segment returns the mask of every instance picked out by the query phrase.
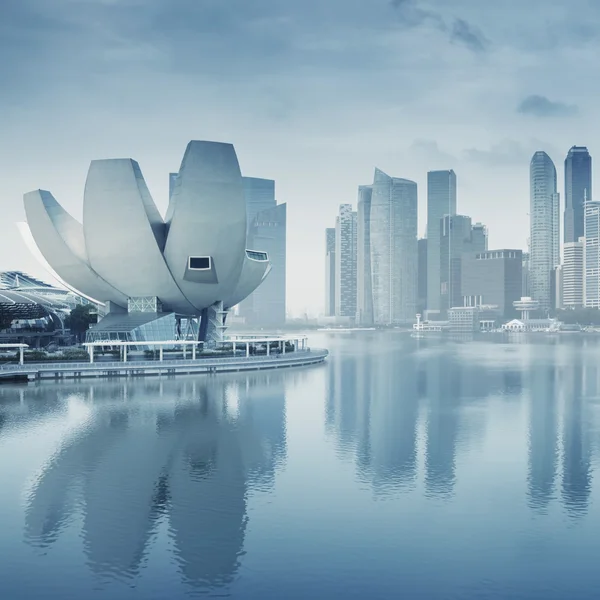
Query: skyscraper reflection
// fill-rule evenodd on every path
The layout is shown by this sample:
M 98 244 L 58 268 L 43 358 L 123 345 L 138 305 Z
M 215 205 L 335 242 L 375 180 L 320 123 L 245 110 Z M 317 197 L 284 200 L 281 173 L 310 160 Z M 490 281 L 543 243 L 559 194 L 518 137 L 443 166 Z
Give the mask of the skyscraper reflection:
M 564 392 L 563 441 L 563 468 L 561 493 L 564 506 L 571 516 L 576 517 L 583 515 L 587 512 L 591 491 L 591 455 L 589 415 L 587 411 L 587 399 L 584 395 L 583 383 L 588 371 L 588 367 L 578 361 L 571 364 L 565 369 Z
M 545 512 L 550 502 L 554 497 L 555 485 L 558 463 L 558 433 L 556 369 L 554 361 L 541 363 L 531 361 L 527 369 L 529 400 L 528 455 L 528 499 L 530 507 L 535 510 Z
M 98 575 L 132 578 L 140 572 L 154 540 L 159 544 L 168 544 L 159 526 L 165 522 L 182 579 L 198 589 L 211 589 L 231 582 L 235 576 L 244 543 L 248 494 L 257 489 L 267 489 L 272 485 L 275 471 L 285 458 L 286 448 L 284 386 L 280 374 L 249 377 L 161 380 L 146 380 L 143 384 L 107 383 L 77 388 L 83 401 L 92 407 L 92 413 L 85 426 L 64 442 L 59 452 L 52 457 L 33 486 L 28 499 L 25 527 L 26 540 L 32 545 L 45 548 L 53 544 L 68 526 L 80 527 L 88 565 Z
M 415 480 L 417 468 L 417 454 L 416 441 L 418 416 L 417 367 L 414 355 L 409 352 L 400 362 L 393 360 L 388 353 L 362 355 L 344 354 L 333 355 L 329 362 L 329 381 L 325 415 L 326 426 L 335 436 L 337 450 L 341 455 L 355 460 L 360 479 L 370 484 L 375 492 L 384 494 L 391 490 L 404 488 Z
M 455 481 L 456 446 L 458 437 L 459 425 L 460 367 L 451 363 L 447 356 L 436 355 L 426 361 L 424 369 L 426 374 L 426 389 L 428 404 L 427 429 L 427 439 L 425 465 L 425 482 L 427 495 L 447 498 L 453 495 Z
M 415 481 L 417 473 L 417 432 L 418 410 L 417 375 L 417 363 L 413 353 L 407 353 L 401 360 L 392 361 L 388 358 L 380 358 L 375 365 L 375 373 L 373 380 L 371 411 L 372 434 L 371 439 L 373 476 L 375 486 L 383 490 L 387 487 L 404 488 Z

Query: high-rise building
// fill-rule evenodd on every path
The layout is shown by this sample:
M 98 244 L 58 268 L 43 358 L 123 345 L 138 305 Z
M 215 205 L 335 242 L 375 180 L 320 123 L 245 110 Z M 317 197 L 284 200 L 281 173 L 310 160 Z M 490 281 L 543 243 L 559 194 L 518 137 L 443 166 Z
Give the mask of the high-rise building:
M 336 279 L 335 292 L 335 315 L 339 317 L 348 317 L 355 318 L 357 310 L 357 213 L 353 211 L 351 204 L 341 204 L 339 214 L 336 220 L 335 275 Z
M 418 229 L 417 206 L 417 184 L 410 180 L 390 177 L 379 169 L 375 169 L 371 206 L 371 264 L 374 322 L 383 325 L 414 321 L 417 308 L 417 273 L 418 257 L 417 234 Z
M 576 242 L 564 243 L 563 253 L 564 255 L 562 269 L 562 308 L 581 308 L 584 304 L 584 249 L 585 239 L 581 238 Z
M 586 198 L 589 200 L 593 198 L 592 193 L 592 159 L 586 147 L 573 146 L 569 151 L 565 160 L 565 200 L 564 223 L 564 243 L 575 242 L 584 235 L 584 206 Z
M 465 254 L 462 259 L 461 280 L 461 289 L 464 306 L 496 306 L 500 314 L 507 318 L 514 316 L 515 312 L 513 302 L 520 299 L 522 295 L 522 251 L 515 249 L 503 249 Z
M 529 270 L 530 263 L 529 256 L 529 252 L 524 252 L 522 262 L 522 295 L 526 297 L 530 297 Z
M 177 178 L 178 174 L 177 172 L 173 173 L 169 173 L 169 200 L 172 196 L 174 191 Z
M 357 222 L 357 323 L 364 325 L 369 325 L 373 323 L 373 311 L 371 269 L 370 221 L 372 190 L 372 186 L 359 186 L 358 195 Z
M 562 265 L 557 265 L 552 268 L 551 274 L 551 288 L 550 309 L 557 309 L 561 308 L 562 304 Z
M 472 226 L 471 241 L 473 247 L 480 251 L 486 251 L 488 248 L 488 234 L 486 226 L 481 223 L 477 223 Z
M 444 170 L 442 171 L 429 171 L 427 179 L 427 240 L 427 307 L 428 311 L 439 311 L 441 307 L 440 251 L 440 234 L 442 219 L 447 215 L 452 216 L 456 214 L 457 206 L 456 192 L 457 184 L 456 175 L 453 170 Z
M 286 314 L 286 225 L 287 209 L 286 204 L 277 204 L 275 197 L 275 184 L 274 180 L 248 177 L 243 177 L 243 186 L 246 203 L 248 232 L 248 244 L 267 252 L 271 265 L 271 271 L 261 285 L 239 305 L 239 315 L 245 319 L 246 324 L 254 326 L 270 326 L 277 327 L 285 324 Z
M 584 231 L 585 229 L 584 253 L 585 277 L 584 281 L 585 308 L 600 308 L 600 201 L 587 201 L 585 207 Z
M 418 292 L 417 296 L 418 300 L 418 304 L 417 309 L 418 313 L 423 314 L 427 307 L 427 286 L 428 282 L 427 275 L 427 254 L 428 242 L 427 238 L 418 239 Z
M 440 240 L 440 285 L 441 297 L 440 312 L 442 316 L 446 315 L 449 308 L 458 307 L 463 305 L 461 286 L 462 258 L 465 254 L 477 252 L 485 252 L 487 245 L 487 235 L 481 231 L 485 229 L 481 224 L 477 224 L 477 228 L 473 228 L 470 217 L 462 215 L 444 216 L 441 221 Z
M 325 270 L 326 274 L 325 289 L 325 316 L 335 316 L 335 252 L 336 230 L 335 228 L 326 228 L 326 250 L 325 254 L 326 266 Z
M 560 263 L 559 210 L 559 196 L 557 192 L 557 183 L 556 170 L 554 164 L 548 155 L 542 151 L 536 151 L 533 156 L 530 165 L 530 247 L 529 284 L 531 297 L 539 303 L 541 309 L 551 308 L 552 302 L 552 275 L 554 267 Z
M 243 177 L 244 194 L 246 199 L 247 217 L 249 227 L 258 213 L 272 208 L 276 206 L 275 189 L 275 180 L 250 177 Z

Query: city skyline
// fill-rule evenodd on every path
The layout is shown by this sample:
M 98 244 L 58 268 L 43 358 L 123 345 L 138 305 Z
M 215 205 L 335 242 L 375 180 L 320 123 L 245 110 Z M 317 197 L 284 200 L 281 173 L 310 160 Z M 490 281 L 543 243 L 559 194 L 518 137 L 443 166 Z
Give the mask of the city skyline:
M 453 169 L 457 172 L 461 212 L 490 225 L 490 247 L 525 249 L 528 235 L 527 162 L 535 150 L 544 149 L 559 166 L 571 145 L 588 145 L 593 156 L 600 123 L 594 113 L 595 81 L 589 77 L 600 41 L 590 34 L 600 17 L 585 0 L 574 0 L 570 11 L 553 10 L 540 22 L 541 0 L 518 7 L 512 0 L 500 12 L 463 0 L 450 7 L 437 0 L 428 3 L 379 1 L 369 5 L 337 2 L 296 4 L 268 1 L 250 5 L 237 0 L 209 9 L 191 0 L 150 0 L 141 12 L 132 0 L 118 2 L 41 3 L 35 0 L 9 1 L 2 4 L 0 23 L 2 53 L 9 58 L 0 69 L 4 89 L 1 124 L 3 218 L 0 239 L 0 268 L 43 274 L 28 257 L 13 223 L 24 218 L 19 202 L 24 191 L 40 186 L 54 190 L 77 219 L 83 169 L 95 157 L 134 156 L 144 165 L 148 185 L 163 215 L 168 202 L 168 183 L 164 174 L 177 168 L 180 148 L 190 138 L 233 142 L 238 150 L 243 173 L 275 179 L 280 199 L 288 203 L 288 302 L 291 315 L 322 311 L 324 268 L 322 257 L 322 223 L 331 222 L 339 204 L 355 199 L 357 185 L 369 180 L 374 166 L 415 180 L 422 192 L 419 204 L 419 235 L 424 234 L 426 208 L 424 198 L 428 170 Z M 562 168 L 557 189 L 564 191 Z M 555 86 L 556 78 L 574 85 Z M 456 18 L 467 26 L 454 28 Z

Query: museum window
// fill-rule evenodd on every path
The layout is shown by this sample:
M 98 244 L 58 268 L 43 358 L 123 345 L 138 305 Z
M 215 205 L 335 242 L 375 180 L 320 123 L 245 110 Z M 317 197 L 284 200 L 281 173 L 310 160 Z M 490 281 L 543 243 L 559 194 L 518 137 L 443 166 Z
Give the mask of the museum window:
M 204 257 L 189 257 L 189 269 L 194 270 L 207 270 L 211 268 L 211 258 L 206 256 Z

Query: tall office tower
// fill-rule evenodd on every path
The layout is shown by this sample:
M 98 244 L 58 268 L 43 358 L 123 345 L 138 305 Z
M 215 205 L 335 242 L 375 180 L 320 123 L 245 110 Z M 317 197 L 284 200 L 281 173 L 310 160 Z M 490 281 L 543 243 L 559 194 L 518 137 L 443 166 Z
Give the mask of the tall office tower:
M 475 252 L 485 252 L 487 245 L 487 235 L 482 235 L 482 225 L 477 223 L 477 228 L 472 227 L 470 217 L 461 215 L 445 216 L 441 221 L 440 240 L 440 312 L 443 317 L 450 308 L 463 306 L 463 302 L 461 290 L 461 276 L 463 255 Z
M 364 325 L 371 325 L 373 322 L 373 311 L 371 269 L 370 226 L 371 201 L 372 197 L 372 186 L 359 186 L 358 195 L 357 224 L 357 323 Z
M 588 201 L 585 206 L 584 221 L 585 240 L 584 243 L 584 263 L 585 267 L 584 290 L 584 303 L 586 308 L 600 308 L 600 202 L 596 201 Z
M 371 206 L 371 263 L 374 323 L 383 325 L 414 321 L 417 309 L 417 277 L 418 255 L 417 232 L 418 228 L 417 205 L 417 184 L 409 180 L 390 177 L 378 169 L 375 170 Z
M 584 207 L 585 199 L 592 200 L 592 159 L 586 147 L 573 146 L 569 151 L 565 160 L 565 200 L 564 223 L 564 243 L 575 242 L 584 235 Z
M 526 297 L 530 297 L 529 270 L 530 263 L 529 256 L 529 252 L 523 252 L 522 267 L 522 295 Z
M 481 223 L 477 223 L 472 226 L 472 243 L 474 248 L 481 252 L 488 250 L 488 234 L 486 226 Z
M 549 156 L 543 151 L 536 151 L 533 156 L 530 165 L 530 255 L 529 278 L 530 292 L 533 299 L 538 301 L 541 309 L 550 309 L 552 304 L 552 275 L 554 267 L 558 265 L 560 255 L 559 251 L 560 245 L 558 229 L 559 211 L 559 200 L 557 192 L 557 180 L 555 167 Z
M 417 287 L 418 291 L 417 295 L 418 301 L 417 311 L 421 314 L 423 314 L 427 306 L 427 247 L 428 249 L 427 238 L 422 238 L 418 240 L 418 283 Z
M 335 315 L 341 317 L 348 317 L 355 318 L 357 310 L 357 213 L 352 210 L 352 205 L 343 203 L 340 207 L 339 215 L 336 219 L 335 275 L 336 279 L 335 290 Z
M 169 201 L 172 196 L 175 188 L 176 181 L 178 174 L 179 173 L 169 173 Z
M 427 178 L 427 237 L 428 241 L 427 258 L 427 311 L 439 311 L 441 307 L 440 252 L 440 231 L 442 218 L 447 215 L 454 216 L 457 210 L 456 189 L 457 184 L 456 175 L 453 170 L 429 171 Z
M 326 228 L 326 266 L 325 270 L 326 274 L 325 289 L 325 316 L 335 316 L 335 252 L 336 228 Z
M 504 317 L 509 318 L 516 314 L 512 303 L 522 297 L 522 251 L 514 249 L 503 249 L 465 254 L 462 259 L 461 280 L 461 290 L 464 306 L 482 306 L 486 305 L 497 306 L 499 311 Z
M 557 309 L 561 307 L 562 303 L 562 268 L 560 264 L 552 268 L 551 275 L 551 288 L 550 309 Z
M 581 238 L 576 242 L 564 243 L 563 253 L 564 255 L 562 269 L 562 308 L 581 308 L 584 304 L 584 250 L 585 238 Z
M 267 179 L 248 177 L 243 177 L 243 183 L 244 193 L 246 201 L 247 218 L 249 226 L 259 212 L 270 209 L 276 206 L 275 191 L 275 181 Z
M 239 315 L 244 317 L 246 324 L 253 326 L 280 326 L 286 323 L 286 228 L 287 204 L 277 204 L 275 197 L 275 181 L 266 179 L 243 177 L 243 185 L 247 211 L 248 235 L 248 249 L 259 248 L 267 252 L 271 265 L 271 271 L 261 285 L 239 305 Z

